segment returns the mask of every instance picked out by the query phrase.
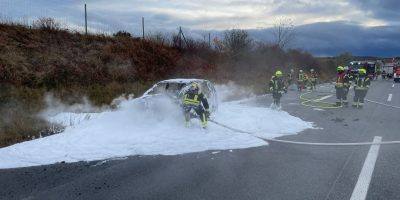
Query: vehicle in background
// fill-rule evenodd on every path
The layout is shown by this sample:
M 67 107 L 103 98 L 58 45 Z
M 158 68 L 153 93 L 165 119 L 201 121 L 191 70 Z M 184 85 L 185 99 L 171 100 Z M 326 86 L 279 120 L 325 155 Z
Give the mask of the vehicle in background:
M 396 66 L 395 68 L 394 66 L 394 71 L 395 71 L 393 76 L 394 78 L 394 82 L 400 82 L 400 66 Z
M 367 76 L 373 80 L 376 79 L 376 72 L 375 61 L 368 61 L 364 63 L 364 68 L 365 68 L 367 72 Z
M 358 74 L 358 70 L 360 67 L 360 66 L 357 61 L 353 61 L 349 63 L 349 65 L 345 67 L 346 72 L 349 74 L 352 79 Z
M 385 63 L 382 67 L 382 78 L 384 78 L 383 76 L 385 75 L 385 79 L 386 78 L 390 79 L 393 78 L 394 73 L 395 63 Z
M 353 76 L 354 78 L 354 75 L 358 74 L 358 70 L 361 68 L 363 68 L 366 70 L 367 74 L 368 78 L 369 76 L 373 81 L 376 77 L 376 62 L 374 61 L 351 61 L 349 65 L 349 74 Z

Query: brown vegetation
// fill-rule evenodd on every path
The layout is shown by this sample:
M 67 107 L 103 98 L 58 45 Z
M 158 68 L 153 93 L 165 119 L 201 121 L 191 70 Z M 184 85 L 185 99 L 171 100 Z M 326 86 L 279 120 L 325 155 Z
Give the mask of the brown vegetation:
M 84 96 L 88 97 L 95 105 L 110 104 L 112 100 L 122 94 L 132 94 L 139 95 L 150 85 L 159 80 L 176 77 L 187 77 L 206 78 L 218 82 L 224 82 L 230 80 L 253 87 L 257 91 L 262 91 L 271 74 L 278 68 L 287 72 L 292 68 L 296 69 L 301 68 L 308 70 L 313 68 L 325 78 L 329 76 L 324 69 L 328 67 L 334 69 L 335 61 L 319 61 L 309 54 L 298 50 L 283 51 L 278 45 L 269 45 L 255 42 L 250 39 L 245 30 L 233 30 L 225 32 L 225 38 L 219 43 L 215 40 L 214 48 L 205 42 L 187 38 L 181 47 L 176 36 L 170 39 L 158 33 L 145 40 L 133 37 L 125 31 L 120 31 L 113 36 L 97 35 L 86 35 L 61 29 L 59 24 L 51 19 L 40 19 L 31 27 L 18 25 L 0 24 L 0 147 L 28 139 L 51 126 L 41 119 L 37 117 L 37 113 L 44 108 L 43 96 L 50 92 L 66 103 L 74 103 Z

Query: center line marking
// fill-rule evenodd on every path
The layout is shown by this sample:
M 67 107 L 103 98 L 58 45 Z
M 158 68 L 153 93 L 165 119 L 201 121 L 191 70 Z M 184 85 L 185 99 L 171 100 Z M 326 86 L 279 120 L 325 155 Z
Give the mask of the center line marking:
M 379 152 L 380 145 L 371 145 L 362 169 L 355 187 L 351 196 L 350 200 L 365 200 L 367 196 L 368 190 L 371 180 L 374 169 Z M 382 138 L 383 137 L 375 136 L 373 142 L 381 142 Z
M 392 99 L 392 94 L 389 94 L 387 101 L 389 101 L 389 103 Z

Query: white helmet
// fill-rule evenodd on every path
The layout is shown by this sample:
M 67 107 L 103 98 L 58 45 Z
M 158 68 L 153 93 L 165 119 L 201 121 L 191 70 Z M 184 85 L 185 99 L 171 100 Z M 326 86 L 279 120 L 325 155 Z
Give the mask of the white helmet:
M 189 91 L 196 92 L 200 91 L 199 90 L 199 84 L 195 82 L 191 83 L 191 84 L 189 88 Z

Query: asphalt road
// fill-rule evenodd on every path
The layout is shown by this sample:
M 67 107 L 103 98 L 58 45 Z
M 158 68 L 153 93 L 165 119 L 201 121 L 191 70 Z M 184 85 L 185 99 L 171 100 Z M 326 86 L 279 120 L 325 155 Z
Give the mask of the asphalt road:
M 271 143 L 267 146 L 229 151 L 221 151 L 215 154 L 210 151 L 173 156 L 134 156 L 127 159 L 104 162 L 84 162 L 17 169 L 0 170 L 0 199 L 164 199 L 280 199 L 350 199 L 366 159 L 370 146 L 324 147 Z M 289 140 L 313 142 L 359 142 L 372 141 L 375 136 L 381 136 L 383 141 L 400 140 L 400 110 L 370 103 L 366 104 L 364 109 L 346 108 L 323 110 L 300 106 L 297 91 L 291 91 L 283 98 L 283 109 L 307 121 L 314 121 L 320 129 L 306 130 L 299 134 L 280 138 Z M 367 194 L 367 199 L 400 199 L 400 145 L 381 145 Z M 400 83 L 392 87 L 392 81 L 374 81 L 366 98 L 384 103 L 400 106 Z M 272 100 L 268 97 L 259 99 L 252 103 L 260 106 L 268 106 Z M 391 102 L 388 102 L 388 94 L 392 94 Z M 336 100 L 332 97 L 325 100 L 332 101 Z M 324 91 L 330 88 L 319 88 Z

